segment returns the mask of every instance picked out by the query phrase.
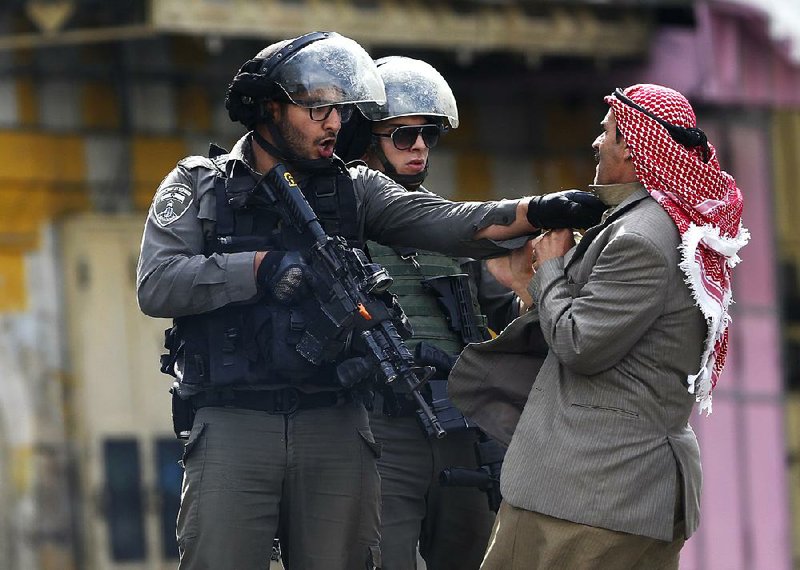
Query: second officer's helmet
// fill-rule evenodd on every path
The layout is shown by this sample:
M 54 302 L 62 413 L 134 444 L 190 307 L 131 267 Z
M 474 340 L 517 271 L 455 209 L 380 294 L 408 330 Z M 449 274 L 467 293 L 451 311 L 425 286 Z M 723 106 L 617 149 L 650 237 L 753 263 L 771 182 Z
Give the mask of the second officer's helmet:
M 450 87 L 442 75 L 432 66 L 424 61 L 402 56 L 388 56 L 375 61 L 385 87 L 386 103 L 367 101 L 357 105 L 366 118 L 372 121 L 380 121 L 397 117 L 423 115 L 438 121 L 443 128 L 457 128 L 459 124 L 456 100 Z
M 242 66 L 229 85 L 225 102 L 231 120 L 240 122 L 250 129 L 257 123 L 264 120 L 264 100 L 283 99 L 307 108 L 336 104 L 360 103 L 383 104 L 386 100 L 383 84 L 375 63 L 368 54 L 356 41 L 333 32 L 313 32 L 296 38 L 270 45 Z

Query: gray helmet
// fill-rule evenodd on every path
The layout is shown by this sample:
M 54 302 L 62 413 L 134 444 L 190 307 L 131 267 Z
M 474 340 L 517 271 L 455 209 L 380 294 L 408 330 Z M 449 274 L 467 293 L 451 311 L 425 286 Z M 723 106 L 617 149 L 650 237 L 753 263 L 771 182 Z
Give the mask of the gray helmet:
M 378 59 L 376 63 L 385 87 L 386 95 L 386 102 L 365 102 L 358 104 L 360 110 L 370 121 L 379 121 L 397 117 L 422 115 L 441 118 L 444 127 L 457 128 L 459 124 L 456 101 L 451 89 L 446 81 L 434 67 L 423 61 L 401 56 L 392 56 Z
M 260 116 L 259 100 L 285 97 L 295 104 L 305 107 L 352 103 L 384 103 L 386 99 L 383 84 L 375 64 L 367 53 L 357 42 L 334 32 L 313 32 L 291 40 L 272 45 L 258 53 L 253 59 L 245 63 L 234 78 L 228 89 L 226 104 L 231 119 L 251 127 Z

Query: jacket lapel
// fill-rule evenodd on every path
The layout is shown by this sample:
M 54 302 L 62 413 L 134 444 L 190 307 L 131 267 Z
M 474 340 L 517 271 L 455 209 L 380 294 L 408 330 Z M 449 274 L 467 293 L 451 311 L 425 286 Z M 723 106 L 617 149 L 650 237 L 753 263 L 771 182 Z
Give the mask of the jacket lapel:
M 608 226 L 618 218 L 631 209 L 642 200 L 649 196 L 646 190 L 641 190 L 636 192 L 618 206 L 602 223 L 590 228 L 585 232 L 576 246 L 565 255 L 565 273 L 572 264 L 581 258 L 596 237 Z

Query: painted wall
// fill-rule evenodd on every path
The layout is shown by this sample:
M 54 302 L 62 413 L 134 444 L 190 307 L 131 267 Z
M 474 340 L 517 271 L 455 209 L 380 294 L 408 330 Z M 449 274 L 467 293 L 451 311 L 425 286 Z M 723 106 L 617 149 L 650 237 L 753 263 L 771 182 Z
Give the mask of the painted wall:
M 204 151 L 210 140 L 229 147 L 241 130 L 226 119 L 221 93 L 233 70 L 256 50 L 252 42 L 230 46 L 220 55 L 204 54 L 196 42 L 156 40 L 119 46 L 49 50 L 24 54 L 0 53 L 0 259 L 0 368 L 6 372 L 0 397 L 0 496 L 12 499 L 0 518 L 0 560 L 12 560 L 16 568 L 104 568 L 110 559 L 106 523 L 97 500 L 102 491 L 102 437 L 135 434 L 143 447 L 143 482 L 153 482 L 152 438 L 169 432 L 167 398 L 156 378 L 157 322 L 144 319 L 119 294 L 132 291 L 131 256 L 136 247 L 136 219 L 142 220 L 155 187 L 181 156 Z M 792 188 L 797 175 L 779 188 L 772 183 L 773 108 L 797 105 L 797 76 L 761 32 L 751 30 L 753 14 L 699 2 L 697 30 L 664 30 L 655 37 L 649 65 L 576 75 L 567 91 L 548 69 L 516 69 L 492 83 L 472 80 L 486 75 L 467 69 L 456 83 L 463 124 L 435 150 L 428 186 L 446 196 L 468 200 L 515 196 L 586 185 L 594 168 L 589 147 L 603 113 L 600 94 L 615 86 L 641 81 L 663 82 L 683 89 L 697 105 L 700 118 L 747 197 L 745 221 L 754 236 L 736 278 L 730 363 L 715 397 L 715 414 L 693 420 L 703 449 L 706 478 L 701 532 L 686 546 L 682 569 L 789 568 L 790 531 L 786 474 L 779 302 L 777 292 L 773 192 Z M 80 294 L 80 251 L 92 258 L 115 257 L 105 269 L 119 288 Z M 113 69 L 119 57 L 129 67 L 121 80 L 99 81 L 97 70 Z M 151 518 L 147 532 L 152 558 L 156 559 L 160 539 Z M 110 331 L 146 345 L 122 352 Z M 98 234 L 115 238 L 118 249 L 110 251 Z M 104 357 L 125 368 L 125 374 L 103 375 L 114 368 Z M 140 416 L 147 419 L 147 430 L 135 425 Z M 93 70 L 83 76 L 69 68 Z M 86 217 L 89 209 L 104 215 Z
M 733 317 L 728 364 L 715 394 L 713 415 L 692 420 L 700 442 L 704 474 L 701 523 L 699 532 L 685 545 L 680 568 L 688 570 L 746 570 L 758 568 L 783 569 L 792 568 L 793 534 L 787 459 L 787 441 L 796 441 L 796 434 L 787 435 L 786 376 L 782 351 L 782 300 L 777 268 L 783 253 L 778 247 L 777 215 L 789 218 L 793 235 L 799 209 L 774 209 L 781 196 L 796 195 L 796 184 L 777 178 L 776 119 L 786 109 L 800 109 L 800 67 L 788 57 L 786 46 L 772 42 L 765 15 L 752 8 L 728 2 L 697 2 L 695 29 L 661 29 L 655 36 L 647 65 L 631 67 L 618 75 L 619 84 L 650 82 L 672 86 L 687 95 L 698 113 L 698 123 L 718 149 L 723 167 L 734 175 L 745 198 L 744 224 L 749 228 L 753 239 L 741 253 L 743 261 L 735 272 Z M 781 144 L 798 144 L 800 131 L 781 137 Z

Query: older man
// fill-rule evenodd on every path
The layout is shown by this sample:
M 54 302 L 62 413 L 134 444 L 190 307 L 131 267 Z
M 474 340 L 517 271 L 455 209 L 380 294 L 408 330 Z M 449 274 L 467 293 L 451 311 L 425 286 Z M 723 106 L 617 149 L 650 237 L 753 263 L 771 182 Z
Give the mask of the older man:
M 524 351 L 526 332 L 539 323 L 550 351 L 532 386 L 508 450 L 502 476 L 503 502 L 482 569 L 539 568 L 623 569 L 677 568 L 682 543 L 698 528 L 701 479 L 699 448 L 688 420 L 695 401 L 710 412 L 710 394 L 726 359 L 730 269 L 739 260 L 735 253 L 750 237 L 741 226 L 742 197 L 732 177 L 721 170 L 713 147 L 696 125 L 695 114 L 683 94 L 658 85 L 635 85 L 605 98 L 610 108 L 602 123 L 603 131 L 593 144 L 598 162 L 593 190 L 608 207 L 601 224 L 589 230 L 576 247 L 570 230 L 551 230 L 534 245 L 532 263 L 494 264 L 497 276 L 510 285 L 528 282 L 527 291 L 535 307 L 493 341 L 466 349 L 452 375 L 451 384 L 485 375 L 499 380 L 524 375 L 525 362 L 536 358 Z

